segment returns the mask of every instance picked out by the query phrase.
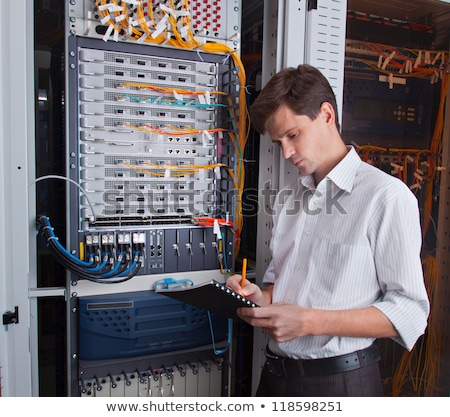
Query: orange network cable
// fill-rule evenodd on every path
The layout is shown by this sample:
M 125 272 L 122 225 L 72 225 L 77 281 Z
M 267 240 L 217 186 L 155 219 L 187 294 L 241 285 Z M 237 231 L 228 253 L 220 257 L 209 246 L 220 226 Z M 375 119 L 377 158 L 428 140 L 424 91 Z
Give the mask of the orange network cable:
M 96 4 L 99 14 L 102 18 L 101 20 L 103 24 L 106 24 L 119 34 L 123 30 L 130 30 L 135 35 L 139 33 L 134 27 L 128 24 L 128 19 L 129 17 L 125 2 L 123 7 L 119 6 L 116 0 L 112 0 L 110 3 L 105 0 L 96 0 Z M 119 25 L 115 24 L 119 21 Z
M 108 7 L 111 7 L 109 3 L 106 2 L 106 0 L 96 0 L 96 4 L 99 12 L 99 14 L 102 18 L 101 21 L 102 24 L 106 24 L 114 30 L 120 34 L 121 28 L 117 26 L 113 18 L 110 13 Z
M 442 149 L 442 136 L 444 124 L 444 119 L 445 105 L 448 92 L 450 84 L 450 74 L 446 73 L 442 81 L 441 87 L 440 100 L 437 118 L 434 133 L 432 139 L 430 150 L 436 154 L 441 153 Z
M 226 167 L 226 165 L 220 163 L 205 165 L 193 165 L 187 164 L 183 165 L 161 164 L 154 164 L 147 162 L 141 164 L 149 168 L 145 168 L 124 162 L 120 163 L 136 172 L 140 172 L 146 174 L 159 177 L 184 177 L 187 175 L 192 175 L 199 172 L 203 170 L 213 170 L 220 167 Z
M 185 15 L 190 15 L 187 1 L 186 0 L 182 6 L 183 11 L 182 9 L 181 13 L 180 20 L 177 19 L 175 15 L 169 12 L 168 15 L 168 20 L 172 27 L 174 35 L 179 44 L 182 48 L 187 49 L 194 47 L 199 46 L 200 43 L 196 41 L 191 31 L 189 30 L 190 26 L 190 19 Z M 169 6 L 170 10 L 175 10 L 176 8 L 173 0 L 169 0 Z M 180 28 L 184 31 L 183 36 L 178 29 L 178 22 L 180 22 Z
M 227 132 L 227 130 L 222 128 L 218 128 L 201 130 L 195 129 L 188 126 L 180 127 L 168 125 L 163 127 L 164 129 L 153 126 L 148 124 L 144 124 L 140 126 L 129 124 L 131 123 L 123 123 L 122 126 L 146 132 L 166 135 L 175 136 L 183 136 L 189 134 L 197 134 L 210 133 Z
M 442 81 L 439 108 L 434 131 L 430 147 L 431 153 L 435 155 L 441 155 L 442 151 L 442 146 L 443 134 L 445 105 L 450 84 L 450 74 L 446 73 Z M 424 205 L 425 211 L 430 213 L 432 210 L 434 184 L 429 183 L 427 187 L 427 194 Z M 425 231 L 429 229 L 430 217 L 426 217 L 424 224 Z M 435 181 L 439 181 L 439 176 L 435 175 Z M 433 169 L 437 170 L 437 168 L 434 164 Z M 433 164 L 434 160 L 430 160 L 431 164 Z
M 128 22 L 129 17 L 128 10 L 125 3 L 121 6 L 118 5 L 117 0 L 113 0 L 109 3 L 111 3 L 116 6 L 115 10 L 113 12 L 114 17 L 116 22 L 119 22 L 119 24 L 124 30 L 128 30 L 129 29 L 129 25 L 124 22 Z
M 200 217 L 194 216 L 192 220 L 193 223 L 197 225 L 204 226 L 214 226 L 215 223 L 219 226 L 227 226 L 231 227 L 234 226 L 234 223 L 229 221 L 225 219 L 220 218 Z
M 429 214 L 432 212 L 433 194 L 436 182 L 440 180 L 440 174 L 438 168 L 439 155 L 435 154 L 433 150 L 425 149 L 397 148 L 385 148 L 368 145 L 357 146 L 357 150 L 362 160 L 368 161 L 375 152 L 392 156 L 397 153 L 397 164 L 398 168 L 393 172 L 403 181 L 417 194 L 420 189 L 424 186 L 424 195 L 423 212 Z M 422 233 L 424 237 L 429 229 L 430 222 L 432 221 L 431 215 L 423 217 L 422 226 Z M 414 164 L 414 176 L 412 180 L 408 176 L 408 170 L 409 164 Z M 421 162 L 425 162 L 426 166 L 425 170 L 427 175 L 418 167 Z
M 135 87 L 141 89 L 147 89 L 153 91 L 166 93 L 172 95 L 175 93 L 182 95 L 190 95 L 205 96 L 206 94 L 215 95 L 226 95 L 226 93 L 219 91 L 199 91 L 187 90 L 178 88 L 166 87 L 157 86 L 152 84 L 147 83 L 131 82 L 123 82 L 120 86 L 127 87 Z
M 403 169 L 399 169 L 398 168 L 397 173 L 398 178 L 404 181 Z M 397 155 L 397 163 L 400 167 L 402 162 L 402 153 L 399 152 Z
M 448 51 L 440 50 L 431 51 L 427 50 L 412 49 L 395 47 L 395 46 L 363 41 L 348 41 L 347 46 L 353 52 L 372 55 L 374 57 L 366 58 L 360 58 L 356 57 L 351 59 L 357 62 L 361 62 L 378 71 L 387 74 L 401 75 L 403 77 L 436 78 L 443 75 L 442 69 L 449 60 Z

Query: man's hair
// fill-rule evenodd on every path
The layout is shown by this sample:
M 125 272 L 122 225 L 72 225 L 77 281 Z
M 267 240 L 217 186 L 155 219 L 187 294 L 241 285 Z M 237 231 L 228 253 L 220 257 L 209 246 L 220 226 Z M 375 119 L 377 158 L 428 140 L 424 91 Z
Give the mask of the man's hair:
M 269 117 L 282 105 L 287 105 L 295 114 L 308 116 L 312 121 L 318 116 L 322 103 L 327 102 L 331 104 L 335 112 L 336 124 L 338 131 L 340 130 L 339 126 L 336 99 L 333 91 L 328 81 L 320 71 L 314 67 L 303 63 L 296 68 L 290 67 L 282 70 L 273 76 L 262 90 L 250 108 L 250 114 L 252 123 L 257 132 L 263 134 L 266 130 L 266 123 Z

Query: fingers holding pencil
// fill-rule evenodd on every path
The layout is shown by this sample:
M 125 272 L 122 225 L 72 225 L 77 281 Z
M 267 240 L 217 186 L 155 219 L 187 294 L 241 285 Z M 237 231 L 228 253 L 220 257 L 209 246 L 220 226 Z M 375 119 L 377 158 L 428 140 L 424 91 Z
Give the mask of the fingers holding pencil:
M 243 258 L 242 266 L 241 279 L 241 288 L 244 289 L 246 281 L 247 260 L 247 258 Z M 245 292 L 242 292 L 242 296 L 246 296 Z
M 260 290 L 258 286 L 254 284 L 247 280 L 247 260 L 248 259 L 244 258 L 242 264 L 242 269 L 241 274 L 236 274 L 229 277 L 226 282 L 226 285 L 231 289 L 237 293 L 242 295 L 251 300 L 252 300 L 252 296 L 257 295 Z
M 226 280 L 226 285 L 235 292 L 239 294 L 245 293 L 245 297 L 246 296 L 250 295 L 253 291 L 251 289 L 252 283 L 246 279 L 242 279 L 242 275 L 240 274 L 236 274 L 231 276 Z

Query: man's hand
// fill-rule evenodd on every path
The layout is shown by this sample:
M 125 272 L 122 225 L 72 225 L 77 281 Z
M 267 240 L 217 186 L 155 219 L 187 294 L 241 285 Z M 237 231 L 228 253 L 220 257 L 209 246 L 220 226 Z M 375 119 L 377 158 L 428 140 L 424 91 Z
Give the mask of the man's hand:
M 239 308 L 236 313 L 246 322 L 253 326 L 260 327 L 266 332 L 269 337 L 278 342 L 284 342 L 310 334 L 312 309 L 308 309 L 292 304 L 277 303 L 258 308 Z

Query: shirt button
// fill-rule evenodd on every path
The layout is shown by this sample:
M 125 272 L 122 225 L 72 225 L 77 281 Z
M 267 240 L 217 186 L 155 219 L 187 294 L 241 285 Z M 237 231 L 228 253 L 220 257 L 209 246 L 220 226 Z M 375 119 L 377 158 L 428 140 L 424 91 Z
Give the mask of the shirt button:
M 302 264 L 300 263 L 298 263 L 297 268 L 299 271 L 302 267 Z
M 309 237 L 311 233 L 310 231 L 306 231 L 304 234 L 305 237 Z
M 311 210 L 315 210 L 319 207 L 320 203 L 319 199 L 316 197 L 312 197 L 309 203 L 309 207 Z

